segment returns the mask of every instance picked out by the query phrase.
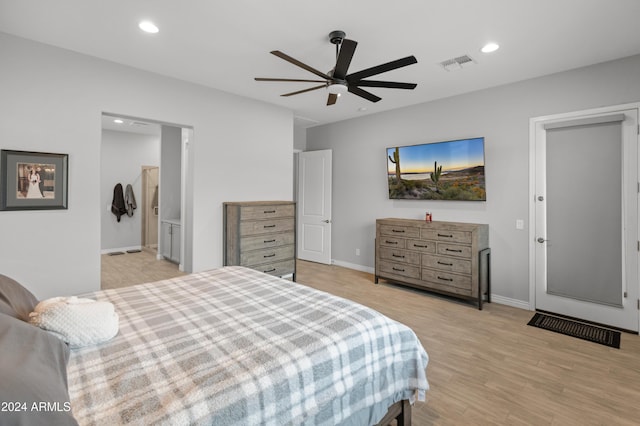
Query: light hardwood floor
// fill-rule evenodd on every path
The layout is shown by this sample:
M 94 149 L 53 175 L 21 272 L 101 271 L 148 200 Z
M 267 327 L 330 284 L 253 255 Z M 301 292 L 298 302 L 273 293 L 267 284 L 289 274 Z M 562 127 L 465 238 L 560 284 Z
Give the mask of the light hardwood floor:
M 383 282 L 375 285 L 371 274 L 339 267 L 298 261 L 297 282 L 359 302 L 407 325 L 415 331 L 430 357 L 427 375 L 431 388 L 427 393 L 427 402 L 416 402 L 413 411 L 413 425 L 429 425 L 640 425 L 640 336 L 623 333 L 620 350 L 526 326 L 533 312 L 492 303 L 479 312 L 473 305 Z M 162 279 L 154 272 L 147 281 Z M 136 267 L 143 276 L 145 268 Z
M 144 250 L 137 253 L 127 253 L 119 255 L 111 255 L 105 254 L 101 256 L 101 289 L 117 288 L 137 284 L 156 281 L 182 275 L 185 274 L 178 270 L 178 265 L 165 260 L 156 260 L 156 251 Z
M 427 374 L 431 389 L 427 393 L 427 403 L 416 403 L 413 412 L 413 425 L 640 425 L 640 336 L 622 333 L 621 349 L 614 349 L 526 325 L 533 312 L 494 303 L 486 304 L 481 312 L 474 306 L 383 282 L 375 286 L 371 274 L 338 267 L 298 261 L 297 282 L 359 302 L 407 325 L 415 331 L 430 357 Z

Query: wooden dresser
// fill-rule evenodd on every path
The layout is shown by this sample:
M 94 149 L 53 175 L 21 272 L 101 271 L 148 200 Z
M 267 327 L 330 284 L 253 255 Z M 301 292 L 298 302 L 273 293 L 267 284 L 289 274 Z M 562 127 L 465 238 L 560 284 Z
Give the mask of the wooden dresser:
M 476 301 L 480 310 L 484 299 L 490 303 L 490 254 L 488 232 L 488 225 L 450 222 L 429 222 L 418 220 L 389 218 L 376 220 L 376 238 L 375 283 L 379 278 L 441 293 Z
M 295 203 L 288 201 L 256 201 L 252 202 L 223 202 L 224 230 L 224 265 L 240 265 L 281 277 L 290 275 L 294 281 L 296 272 L 295 255 L 296 227 L 295 222 L 296 214 Z

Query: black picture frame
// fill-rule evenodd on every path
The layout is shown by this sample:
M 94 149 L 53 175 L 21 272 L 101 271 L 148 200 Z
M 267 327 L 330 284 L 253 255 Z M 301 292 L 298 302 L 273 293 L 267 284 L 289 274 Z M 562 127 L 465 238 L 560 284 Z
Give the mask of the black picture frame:
M 0 210 L 4 211 L 11 210 L 41 210 L 68 209 L 68 154 L 63 154 L 8 150 L 0 150 Z

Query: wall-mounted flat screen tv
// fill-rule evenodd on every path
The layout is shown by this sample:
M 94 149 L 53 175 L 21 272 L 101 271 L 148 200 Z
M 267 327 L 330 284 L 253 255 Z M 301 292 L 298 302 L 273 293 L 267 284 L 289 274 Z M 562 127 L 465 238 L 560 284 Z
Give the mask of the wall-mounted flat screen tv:
M 484 137 L 387 148 L 388 189 L 390 199 L 435 200 L 486 201 L 484 162 Z

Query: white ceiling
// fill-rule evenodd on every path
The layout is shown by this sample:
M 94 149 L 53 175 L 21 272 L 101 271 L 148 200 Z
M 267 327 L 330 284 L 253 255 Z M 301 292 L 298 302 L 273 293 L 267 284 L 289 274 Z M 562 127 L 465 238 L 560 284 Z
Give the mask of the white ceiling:
M 294 110 L 297 125 L 308 126 L 342 120 L 571 69 L 640 53 L 640 0 L 399 0 L 394 2 L 378 0 L 325 0 L 321 2 L 302 0 L 136 0 L 0 0 L 0 31 L 274 104 Z M 379 75 L 375 79 L 418 83 L 415 91 L 369 88 L 383 100 L 373 103 L 351 94 L 343 95 L 334 106 L 326 106 L 327 95 L 323 89 L 289 97 L 278 95 L 313 86 L 315 83 L 279 83 L 254 81 L 254 77 L 268 77 L 316 79 L 314 75 L 270 54 L 271 50 L 279 50 L 321 71 L 329 71 L 335 63 L 335 47 L 327 40 L 331 30 L 342 30 L 359 44 L 348 72 L 353 72 L 410 55 L 416 55 L 418 64 Z M 448 73 L 438 65 L 442 61 L 467 54 L 477 62 L 473 66 Z M 141 19 L 153 20 L 161 30 L 155 35 L 144 34 L 136 26 Z M 502 48 L 491 55 L 478 51 L 488 41 L 498 42 Z

